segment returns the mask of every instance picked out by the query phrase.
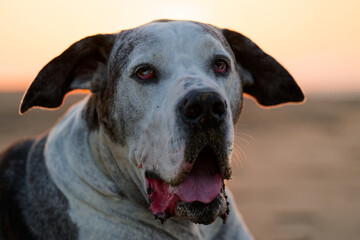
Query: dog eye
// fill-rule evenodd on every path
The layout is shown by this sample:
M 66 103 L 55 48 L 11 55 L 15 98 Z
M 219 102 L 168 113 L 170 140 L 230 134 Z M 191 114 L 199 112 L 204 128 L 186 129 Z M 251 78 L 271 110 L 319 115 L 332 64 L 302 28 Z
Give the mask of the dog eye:
M 143 80 L 151 79 L 155 77 L 154 70 L 148 67 L 143 67 L 139 69 L 136 72 L 137 77 L 138 77 Z
M 214 66 L 214 71 L 217 73 L 221 73 L 223 74 L 227 72 L 228 66 L 227 62 L 226 61 L 222 59 L 219 59 L 215 61 Z

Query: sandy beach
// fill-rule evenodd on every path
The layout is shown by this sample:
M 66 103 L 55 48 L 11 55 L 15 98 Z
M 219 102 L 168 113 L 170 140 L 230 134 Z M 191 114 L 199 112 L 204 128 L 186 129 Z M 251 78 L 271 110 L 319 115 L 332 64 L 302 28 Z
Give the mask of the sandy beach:
M 308 97 L 307 102 L 301 105 L 290 105 L 268 109 L 261 108 L 251 100 L 246 99 L 243 112 L 237 127 L 236 145 L 232 163 L 233 171 L 233 178 L 227 182 L 235 197 L 239 209 L 256 239 L 271 240 L 308 240 L 312 239 L 335 240 L 360 239 L 360 93 L 358 98 Z M 22 93 L 0 93 L 0 150 L 4 150 L 9 144 L 23 137 L 36 135 L 49 129 L 71 104 L 84 96 L 70 95 L 60 109 L 53 111 L 34 109 L 22 116 L 17 113 Z

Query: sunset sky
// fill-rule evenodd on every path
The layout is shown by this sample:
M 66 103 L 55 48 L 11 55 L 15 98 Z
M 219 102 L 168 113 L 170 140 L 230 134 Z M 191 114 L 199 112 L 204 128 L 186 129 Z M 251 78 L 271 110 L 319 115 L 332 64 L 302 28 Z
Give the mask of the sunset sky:
M 11 1 L 7 0 L 0 0 L 0 91 L 24 91 L 45 64 L 64 50 L 72 43 L 86 36 L 101 33 L 117 32 L 123 29 L 132 28 L 158 18 L 184 19 L 195 20 L 238 31 L 249 37 L 267 52 L 274 57 L 289 70 L 306 93 L 360 93 L 360 0 L 327 1 L 309 0 L 221 0 L 183 0 L 179 1 L 161 0 L 141 0 L 137 1 L 107 0 L 98 1 L 52 0 Z

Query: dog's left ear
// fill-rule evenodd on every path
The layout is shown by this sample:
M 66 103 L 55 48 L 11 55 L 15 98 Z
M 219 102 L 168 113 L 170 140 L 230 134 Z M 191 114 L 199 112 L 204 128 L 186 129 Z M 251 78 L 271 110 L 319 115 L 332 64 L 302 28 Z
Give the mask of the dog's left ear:
M 235 55 L 238 64 L 250 73 L 253 79 L 244 83 L 243 91 L 253 96 L 261 105 L 268 106 L 275 105 L 287 102 L 299 102 L 304 100 L 304 96 L 301 90 L 287 70 L 282 66 L 273 58 L 264 52 L 254 43 L 249 39 L 241 34 L 224 28 L 222 31 L 231 48 Z
M 72 45 L 60 55 L 48 63 L 39 73 L 27 91 L 23 98 L 20 109 L 20 113 L 24 113 L 29 109 L 35 106 L 51 108 L 55 108 L 61 105 L 64 97 L 69 91 L 77 89 L 89 89 L 92 93 L 97 93 L 101 92 L 102 88 L 105 83 L 107 63 L 110 54 L 116 37 L 116 34 L 100 34 L 85 38 L 77 42 Z

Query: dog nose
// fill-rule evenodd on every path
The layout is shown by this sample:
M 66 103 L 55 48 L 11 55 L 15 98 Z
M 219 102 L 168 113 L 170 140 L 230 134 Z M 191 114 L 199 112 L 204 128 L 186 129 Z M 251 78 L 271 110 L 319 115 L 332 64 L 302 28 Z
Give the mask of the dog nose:
M 220 94 L 214 91 L 208 90 L 194 90 L 186 94 L 180 105 L 180 113 L 184 121 L 185 122 L 191 124 L 218 124 L 222 123 L 225 119 L 227 115 L 227 106 L 226 101 L 222 98 Z

